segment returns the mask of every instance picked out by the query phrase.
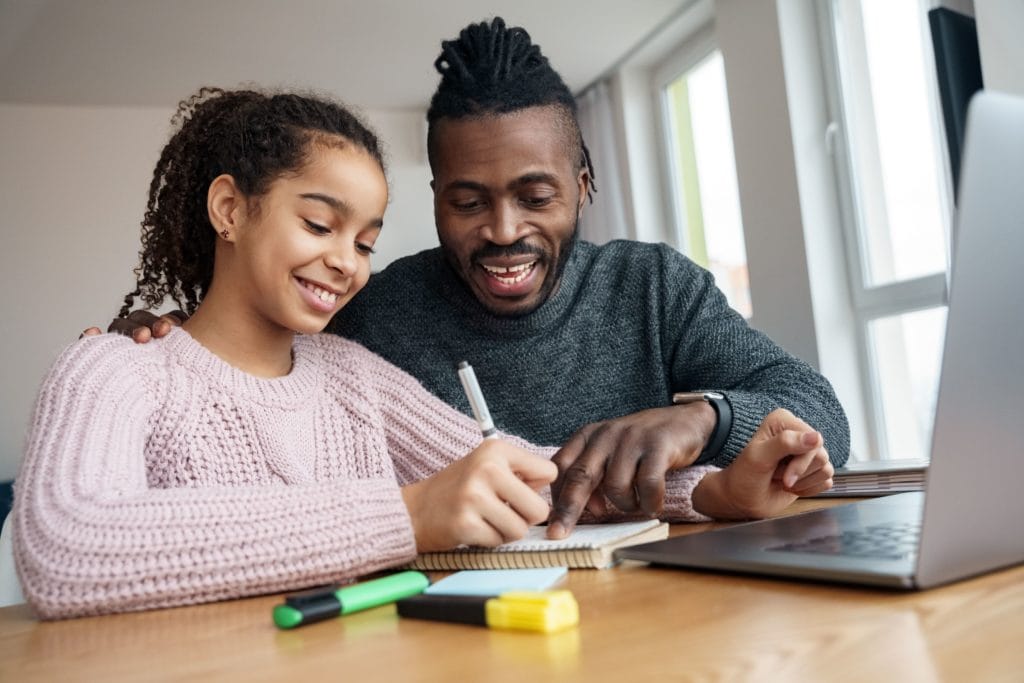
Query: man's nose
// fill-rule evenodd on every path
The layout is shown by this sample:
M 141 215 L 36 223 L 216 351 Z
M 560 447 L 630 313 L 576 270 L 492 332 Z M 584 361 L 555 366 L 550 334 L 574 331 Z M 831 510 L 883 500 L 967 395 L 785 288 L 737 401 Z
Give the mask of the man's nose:
M 521 213 L 515 206 L 511 206 L 505 203 L 501 203 L 496 206 L 493 212 L 491 220 L 485 230 L 484 238 L 496 244 L 509 245 L 518 242 L 525 234 L 527 226 L 522 219 Z

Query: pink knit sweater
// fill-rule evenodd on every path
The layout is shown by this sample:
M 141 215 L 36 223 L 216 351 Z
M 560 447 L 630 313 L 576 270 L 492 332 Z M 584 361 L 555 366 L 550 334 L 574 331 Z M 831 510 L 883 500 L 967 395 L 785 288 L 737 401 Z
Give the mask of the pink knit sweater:
M 229 366 L 179 329 L 163 340 L 141 346 L 118 334 L 87 338 L 70 346 L 54 364 L 40 391 L 16 488 L 13 537 L 17 569 L 28 601 L 43 619 L 172 606 L 288 590 L 352 578 L 406 562 L 416 555 L 412 528 L 399 487 L 427 477 L 471 451 L 481 440 L 476 423 L 427 392 L 415 379 L 355 343 L 327 334 L 296 338 L 292 373 L 277 379 L 259 379 Z M 710 468 L 699 467 L 670 474 L 665 518 L 682 521 L 704 519 L 689 504 L 693 487 Z M 547 457 L 556 452 L 513 440 Z

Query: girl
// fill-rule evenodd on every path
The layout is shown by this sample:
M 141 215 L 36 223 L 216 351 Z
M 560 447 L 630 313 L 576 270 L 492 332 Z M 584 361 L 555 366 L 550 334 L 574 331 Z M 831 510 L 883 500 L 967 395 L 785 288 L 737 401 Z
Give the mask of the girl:
M 204 89 L 178 107 L 176 132 L 162 152 L 151 183 L 136 290 L 126 297 L 122 315 L 138 296 L 152 307 L 171 296 L 191 317 L 160 342 L 140 345 L 118 334 L 84 338 L 64 351 L 45 380 L 35 409 L 13 511 L 15 558 L 24 593 L 41 618 L 56 618 L 195 603 L 285 590 L 348 579 L 410 561 L 416 553 L 464 544 L 493 545 L 520 537 L 549 514 L 548 500 L 538 492 L 557 476 L 548 450 L 517 441 L 481 440 L 477 424 L 426 392 L 414 379 L 354 343 L 318 333 L 368 280 L 370 255 L 382 226 L 387 190 L 379 144 L 373 134 L 346 109 L 323 99 L 296 95 Z M 664 516 L 673 519 L 703 519 L 689 503 L 695 485 L 711 468 L 688 468 L 669 475 Z

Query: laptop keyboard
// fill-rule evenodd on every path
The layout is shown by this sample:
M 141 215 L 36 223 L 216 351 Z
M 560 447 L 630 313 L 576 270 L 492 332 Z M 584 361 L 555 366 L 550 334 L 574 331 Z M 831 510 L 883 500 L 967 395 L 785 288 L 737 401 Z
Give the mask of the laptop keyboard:
M 921 526 L 919 522 L 894 522 L 871 526 L 855 531 L 845 531 L 838 534 L 817 537 L 804 541 L 788 543 L 770 548 L 767 550 L 890 559 L 902 559 L 915 556 L 917 549 Z

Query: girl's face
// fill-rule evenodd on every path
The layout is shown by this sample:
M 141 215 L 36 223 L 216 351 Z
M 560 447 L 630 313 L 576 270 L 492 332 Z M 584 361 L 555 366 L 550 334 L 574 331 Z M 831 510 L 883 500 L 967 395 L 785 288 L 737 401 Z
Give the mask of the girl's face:
M 388 197 L 387 185 L 380 165 L 366 151 L 351 145 L 340 148 L 317 145 L 307 165 L 296 173 L 275 180 L 265 195 L 243 202 L 238 209 L 239 222 L 234 241 L 232 288 L 247 308 L 273 325 L 306 334 L 320 332 L 334 315 L 366 284 L 370 273 L 370 255 L 381 228 Z

